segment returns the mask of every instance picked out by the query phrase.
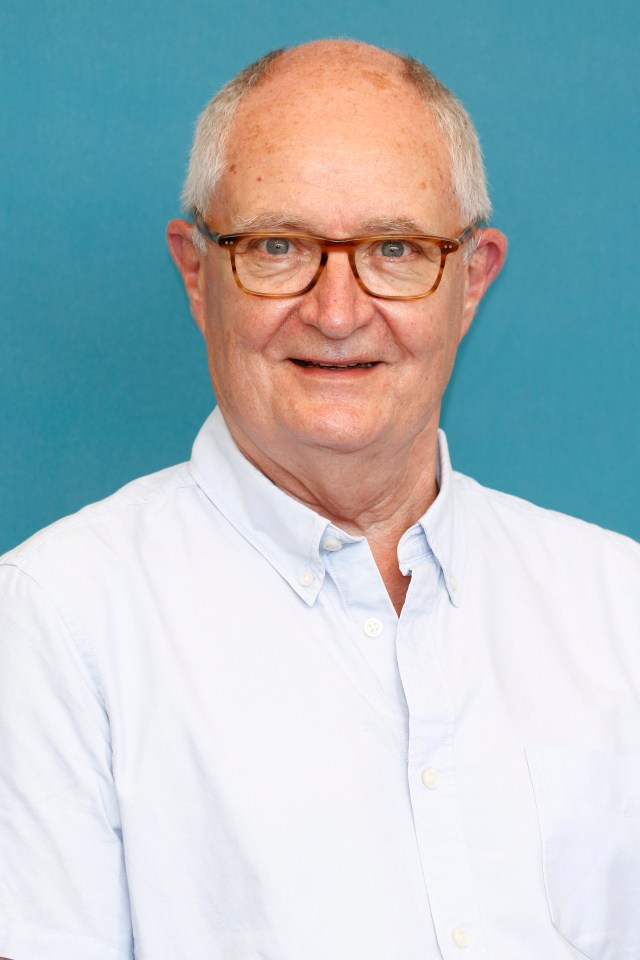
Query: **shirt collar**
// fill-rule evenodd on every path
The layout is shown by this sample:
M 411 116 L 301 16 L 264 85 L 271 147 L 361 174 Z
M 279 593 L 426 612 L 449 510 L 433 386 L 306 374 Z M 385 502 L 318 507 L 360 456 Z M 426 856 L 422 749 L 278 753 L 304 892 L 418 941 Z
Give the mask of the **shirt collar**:
M 246 459 L 233 440 L 220 411 L 217 407 L 202 427 L 194 444 L 190 468 L 196 482 L 225 517 L 273 566 L 301 598 L 311 605 L 315 601 L 324 581 L 325 567 L 320 554 L 320 543 L 330 522 L 280 489 Z
M 324 582 L 326 549 L 323 544 L 336 539 L 344 544 L 361 540 L 339 529 L 328 520 L 280 489 L 246 459 L 233 441 L 220 410 L 216 408 L 200 430 L 193 447 L 190 469 L 195 480 L 214 505 L 241 534 L 250 543 L 264 556 L 304 601 L 311 605 L 315 602 Z M 462 580 L 460 526 L 455 517 L 453 477 L 445 434 L 439 430 L 437 465 L 439 495 L 423 516 L 401 539 L 398 550 L 401 568 L 407 572 L 426 554 L 432 553 L 442 570 L 451 602 L 458 605 Z
M 436 464 L 436 473 L 439 490 L 438 496 L 418 522 L 429 548 L 439 565 L 442 572 L 449 597 L 454 606 L 459 606 L 462 591 L 465 553 L 463 537 L 464 532 L 460 514 L 461 506 L 456 496 L 455 477 L 451 464 L 447 439 L 443 430 L 439 430 Z

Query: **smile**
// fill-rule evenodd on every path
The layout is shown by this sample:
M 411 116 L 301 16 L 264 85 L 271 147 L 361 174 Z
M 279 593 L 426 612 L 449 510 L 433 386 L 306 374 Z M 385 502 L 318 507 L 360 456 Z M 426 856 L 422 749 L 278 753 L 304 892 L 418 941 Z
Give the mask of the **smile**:
M 292 358 L 291 358 L 294 363 L 300 366 L 307 367 L 311 367 L 330 370 L 343 370 L 363 368 L 371 368 L 377 365 L 378 361 L 347 364 L 329 364 Z

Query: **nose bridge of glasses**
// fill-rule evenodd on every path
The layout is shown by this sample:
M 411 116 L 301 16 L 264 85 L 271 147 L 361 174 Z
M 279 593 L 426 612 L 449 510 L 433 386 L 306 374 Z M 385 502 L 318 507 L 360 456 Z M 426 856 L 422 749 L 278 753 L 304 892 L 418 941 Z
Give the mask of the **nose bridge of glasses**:
M 348 238 L 344 239 L 322 238 L 318 238 L 318 242 L 324 253 L 340 252 L 349 254 L 353 252 L 362 241 L 360 239 Z
M 325 275 L 323 287 L 328 282 L 333 283 L 341 276 L 340 265 L 341 258 L 331 258 L 334 263 L 327 272 L 327 266 L 329 262 L 329 254 L 342 254 L 348 260 L 348 271 L 351 276 L 351 281 L 355 280 L 360 287 L 361 283 L 355 260 L 355 252 L 358 242 L 350 239 L 340 240 L 317 238 L 317 242 L 320 253 L 318 266 L 312 286 L 317 284 L 323 274 Z M 344 261 L 343 271 L 347 265 Z M 338 270 L 336 275 L 336 266 Z

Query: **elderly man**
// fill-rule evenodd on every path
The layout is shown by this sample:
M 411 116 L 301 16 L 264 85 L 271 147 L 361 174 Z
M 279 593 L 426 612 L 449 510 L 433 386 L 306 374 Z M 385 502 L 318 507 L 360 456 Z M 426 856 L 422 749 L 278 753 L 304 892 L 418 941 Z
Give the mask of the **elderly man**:
M 275 52 L 248 68 L 216 96 L 200 118 L 184 194 L 191 218 L 169 224 L 169 243 L 207 349 L 218 408 L 202 428 L 189 463 L 141 480 L 45 531 L 5 557 L 0 571 L 2 656 L 0 954 L 13 960 L 451 960 L 460 956 L 498 960 L 632 960 L 640 942 L 640 549 L 621 537 L 485 489 L 452 471 L 438 413 L 459 343 L 505 257 L 505 238 L 483 224 L 490 213 L 476 135 L 461 105 L 420 63 L 343 40 Z

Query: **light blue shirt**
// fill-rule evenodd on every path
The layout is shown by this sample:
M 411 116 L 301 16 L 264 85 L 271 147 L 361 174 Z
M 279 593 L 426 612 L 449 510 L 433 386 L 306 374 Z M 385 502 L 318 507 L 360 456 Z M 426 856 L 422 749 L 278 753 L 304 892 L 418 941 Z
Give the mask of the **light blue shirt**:
M 112 497 L 46 529 L 5 557 L 0 566 L 0 955 L 19 960 L 474 960 L 636 960 L 640 955 L 640 547 L 627 539 L 484 488 L 451 470 L 444 435 L 439 440 L 439 497 L 399 542 L 399 566 L 412 579 L 400 619 L 393 609 L 365 539 L 347 534 L 274 486 L 238 453 L 219 412 L 214 412 L 197 438 L 191 462 L 134 482 Z

